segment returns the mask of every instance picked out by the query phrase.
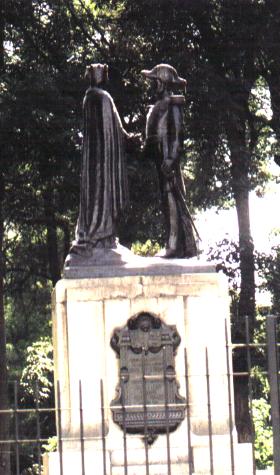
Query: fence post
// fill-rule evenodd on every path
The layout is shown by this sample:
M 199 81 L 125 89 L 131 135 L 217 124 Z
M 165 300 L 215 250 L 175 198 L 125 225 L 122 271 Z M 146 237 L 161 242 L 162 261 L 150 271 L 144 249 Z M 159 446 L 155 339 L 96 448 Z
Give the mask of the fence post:
M 250 419 L 252 438 L 252 453 L 253 471 L 253 475 L 256 475 L 256 469 L 255 448 L 255 429 L 253 417 L 253 392 L 252 377 L 251 373 L 252 367 L 251 353 L 250 344 L 250 337 L 249 318 L 247 315 L 245 318 L 246 347 L 247 357 L 248 384 L 249 394 L 249 407 Z
M 81 465 L 82 475 L 85 475 L 85 465 L 84 440 L 84 429 L 83 412 L 83 408 L 82 389 L 82 383 L 80 379 L 79 381 L 79 404 L 80 424 L 80 437 L 81 457 Z
M 279 379 L 279 365 L 277 347 L 276 326 L 277 320 L 277 316 L 267 316 L 266 321 L 267 337 L 268 367 L 270 388 L 271 404 L 271 412 L 273 432 L 273 447 L 274 469 L 274 475 L 280 475 L 280 408 Z
M 14 411 L 15 431 L 15 441 L 16 461 L 16 475 L 20 475 L 20 466 L 19 445 L 19 433 L 18 406 L 18 383 L 16 380 L 14 383 Z
M 62 417 L 61 410 L 62 412 L 61 405 L 61 398 L 60 385 L 60 381 L 57 381 L 57 427 L 58 447 L 59 457 L 60 475 L 64 475 L 63 472 L 63 450 L 62 431 Z
M 212 428 L 212 420 L 211 407 L 210 386 L 210 380 L 209 365 L 208 350 L 206 347 L 206 375 L 207 393 L 207 397 L 208 417 L 208 421 L 209 441 L 210 461 L 210 471 L 211 475 L 214 475 L 213 450 L 213 441 L 212 437 L 213 433 Z

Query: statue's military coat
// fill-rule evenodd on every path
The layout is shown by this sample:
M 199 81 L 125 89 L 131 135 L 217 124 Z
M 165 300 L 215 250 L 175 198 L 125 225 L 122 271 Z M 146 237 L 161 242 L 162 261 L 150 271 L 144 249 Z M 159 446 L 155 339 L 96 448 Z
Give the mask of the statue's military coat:
M 155 160 L 159 178 L 159 184 L 161 193 L 163 209 L 167 226 L 167 248 L 172 249 L 177 257 L 191 257 L 197 255 L 197 246 L 194 238 L 193 225 L 185 200 L 185 188 L 180 166 L 180 160 L 182 156 L 183 148 L 183 114 L 184 96 L 168 96 L 157 101 L 155 105 L 151 107 L 147 116 L 145 154 Z M 169 163 L 170 169 L 170 173 L 168 176 L 163 170 L 165 163 Z

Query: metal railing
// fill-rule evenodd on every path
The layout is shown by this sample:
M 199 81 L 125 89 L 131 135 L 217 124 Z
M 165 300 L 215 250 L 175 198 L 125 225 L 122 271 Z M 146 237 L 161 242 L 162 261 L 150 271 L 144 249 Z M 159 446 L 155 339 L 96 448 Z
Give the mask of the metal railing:
M 4 440 L 0 440 L 0 450 L 9 453 L 11 462 L 11 475 L 43 474 L 42 455 L 52 435 L 57 437 L 57 450 L 59 454 L 59 467 L 60 475 L 68 475 L 64 468 L 64 455 L 65 445 L 72 438 L 66 438 L 62 428 L 62 412 L 68 409 L 61 407 L 61 396 L 60 383 L 56 382 L 56 407 L 42 407 L 39 396 L 39 385 L 35 386 L 33 407 L 26 407 L 22 401 L 22 396 L 19 384 L 15 382 L 10 392 L 11 408 L 0 411 L 0 424 L 2 419 L 9 417 L 9 437 Z M 250 419 L 252 447 L 252 475 L 257 474 L 257 462 L 254 447 L 256 440 L 253 409 L 255 394 L 256 377 L 254 371 L 256 363 L 262 376 L 268 377 L 270 386 L 271 424 L 273 431 L 273 469 L 275 475 L 280 475 L 280 423 L 279 366 L 277 330 L 277 318 L 269 315 L 266 319 L 266 340 L 256 343 L 251 343 L 248 320 L 246 320 L 245 342 L 232 344 L 228 342 L 227 328 L 225 332 L 225 353 L 227 373 L 228 429 L 230 441 L 230 463 L 232 475 L 236 474 L 236 466 L 233 435 L 234 423 L 234 396 L 232 392 L 231 351 L 234 355 L 243 350 L 246 360 L 246 370 L 233 372 L 234 379 L 241 378 L 248 380 L 248 402 Z M 207 403 L 209 463 L 209 474 L 215 475 L 215 456 L 213 448 L 213 424 L 211 393 L 211 375 L 209 369 L 208 349 L 205 347 L 205 380 L 207 391 Z M 185 348 L 185 411 L 187 423 L 186 446 L 188 453 L 188 474 L 192 475 L 194 471 L 194 462 L 192 454 L 191 408 L 190 397 L 190 375 L 188 371 L 188 352 Z M 145 373 L 145 366 L 143 362 L 141 375 L 143 396 L 143 403 L 142 407 L 144 426 L 143 431 L 146 475 L 150 474 L 149 452 L 151 447 L 148 420 L 150 406 L 147 400 L 146 382 L 152 377 Z M 164 391 L 165 429 L 164 433 L 166 440 L 166 474 L 172 475 L 172 467 L 170 451 L 170 427 L 171 423 L 167 390 L 168 373 L 165 367 L 163 371 Z M 105 414 L 111 408 L 105 407 L 103 381 L 100 379 L 100 408 L 101 430 L 100 437 L 103 453 L 103 475 L 109 475 L 110 471 L 106 457 L 107 440 Z M 79 388 L 79 438 L 81 462 L 80 475 L 87 475 L 85 467 L 85 446 L 88 436 L 85 435 L 84 426 L 83 389 L 80 381 Z M 129 475 L 128 452 L 128 446 L 129 428 L 126 422 L 127 413 L 131 408 L 122 397 L 121 406 L 123 417 L 123 475 Z M 121 390 L 124 383 L 121 379 Z

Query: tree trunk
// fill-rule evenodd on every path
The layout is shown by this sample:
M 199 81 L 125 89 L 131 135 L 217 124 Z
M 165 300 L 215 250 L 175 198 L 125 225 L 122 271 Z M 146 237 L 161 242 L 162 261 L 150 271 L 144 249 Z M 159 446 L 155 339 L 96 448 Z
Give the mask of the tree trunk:
M 48 261 L 50 274 L 53 286 L 54 286 L 61 277 L 59 256 L 58 249 L 57 228 L 52 201 L 51 191 L 47 191 L 45 194 L 45 213 L 47 225 L 47 241 Z
M 3 177 L 0 175 L 0 438 L 1 442 L 9 439 L 9 415 L 4 412 L 2 414 L 1 412 L 8 409 L 7 373 L 6 354 L 6 338 L 5 329 L 4 306 L 3 290 L 4 270 L 3 242 L 4 230 L 3 214 L 2 205 L 4 193 L 4 188 Z M 9 445 L 5 443 L 0 443 L 0 475 L 10 475 L 10 460 Z
M 249 175 L 250 151 L 246 148 L 245 124 L 240 121 L 236 123 L 232 122 L 231 123 L 227 133 L 231 156 L 232 188 L 235 200 L 238 220 L 239 236 L 240 266 L 241 279 L 238 312 L 234 317 L 240 323 L 242 328 L 244 327 L 244 317 L 249 316 L 251 329 L 253 327 L 255 314 L 255 278 L 254 255 L 254 246 L 250 226 L 249 197 Z
M 254 319 L 255 315 L 255 286 L 254 263 L 254 248 L 250 225 L 249 198 L 249 165 L 250 159 L 249 152 L 246 147 L 245 127 L 244 123 L 236 122 L 238 123 L 232 123 L 228 131 L 228 140 L 231 153 L 232 175 L 232 187 L 235 200 L 238 220 L 239 234 L 240 266 L 241 280 L 238 310 L 238 314 L 233 316 L 233 341 L 238 342 L 246 342 L 245 321 L 245 316 L 249 316 L 250 328 L 253 330 Z M 251 425 L 249 411 L 248 377 L 234 377 L 236 425 L 239 442 L 247 442 L 251 441 Z M 247 372 L 247 366 L 246 351 L 242 348 L 234 356 L 233 364 L 234 372 Z
M 239 231 L 240 264 L 241 278 L 241 286 L 238 307 L 238 315 L 234 316 L 233 329 L 233 341 L 238 342 L 246 342 L 245 324 L 245 316 L 249 317 L 251 333 L 252 335 L 255 310 L 255 292 L 253 243 L 250 231 L 249 202 L 249 191 L 238 189 L 235 194 L 236 207 L 238 219 Z M 252 438 L 249 406 L 248 377 L 246 376 L 234 377 L 236 425 L 239 442 L 251 442 Z M 247 372 L 247 355 L 245 349 L 239 349 L 234 356 L 233 363 L 234 372 Z
M 248 190 L 240 190 L 235 193 L 235 200 L 238 219 L 239 233 L 240 267 L 241 277 L 241 283 L 239 299 L 238 314 L 237 319 L 244 323 L 244 316 L 248 316 L 252 327 L 254 323 L 255 309 L 255 288 L 254 247 L 253 240 L 251 235 L 250 226 L 249 201 L 249 191 Z
M 8 407 L 8 387 L 7 374 L 6 351 L 6 338 L 5 327 L 4 304 L 4 297 L 3 293 L 4 287 L 4 259 L 3 250 L 4 228 L 3 204 L 4 192 L 4 180 L 2 172 L 0 170 L 0 440 L 9 440 L 9 415 L 4 412 Z M 0 442 L 0 475 L 10 475 L 10 447 L 8 444 Z M 0 0 L 0 75 L 4 74 L 5 70 L 4 53 L 4 17 L 5 19 L 4 1 Z M 0 137 L 1 144 L 3 142 Z

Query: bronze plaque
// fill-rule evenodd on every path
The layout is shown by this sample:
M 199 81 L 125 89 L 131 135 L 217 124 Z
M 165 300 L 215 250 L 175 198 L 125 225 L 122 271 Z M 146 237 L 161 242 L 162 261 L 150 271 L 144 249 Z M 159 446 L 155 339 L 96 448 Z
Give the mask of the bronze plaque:
M 167 427 L 172 432 L 185 417 L 186 400 L 178 394 L 178 385 L 176 378 L 174 355 L 180 342 L 180 337 L 175 326 L 167 325 L 158 318 L 148 313 L 143 312 L 128 320 L 127 325 L 120 329 L 116 329 L 111 340 L 111 346 L 116 352 L 120 359 L 120 382 L 118 388 L 118 397 L 111 402 L 111 407 L 113 414 L 113 420 L 128 432 L 154 434 L 166 431 Z

